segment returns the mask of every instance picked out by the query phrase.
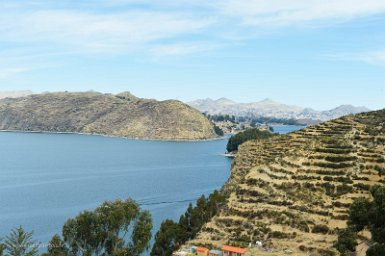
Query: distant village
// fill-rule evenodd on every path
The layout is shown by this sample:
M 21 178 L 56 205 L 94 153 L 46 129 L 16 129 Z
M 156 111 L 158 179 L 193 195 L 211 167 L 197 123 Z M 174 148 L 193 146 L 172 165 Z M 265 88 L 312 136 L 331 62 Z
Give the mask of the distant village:
M 226 115 L 212 115 L 205 113 L 204 113 L 214 124 L 222 130 L 224 134 L 234 134 L 253 128 L 258 128 L 262 130 L 266 130 L 270 129 L 270 128 L 269 124 L 265 123 L 259 123 L 254 120 L 249 119 L 241 117 L 238 117 Z
M 225 134 L 235 134 L 244 131 L 248 129 L 254 128 L 258 128 L 262 130 L 268 130 L 269 128 L 269 126 L 265 124 L 252 124 L 249 122 L 241 122 L 233 123 L 229 121 L 223 121 L 221 122 L 215 122 L 215 126 L 216 124 L 224 133 Z

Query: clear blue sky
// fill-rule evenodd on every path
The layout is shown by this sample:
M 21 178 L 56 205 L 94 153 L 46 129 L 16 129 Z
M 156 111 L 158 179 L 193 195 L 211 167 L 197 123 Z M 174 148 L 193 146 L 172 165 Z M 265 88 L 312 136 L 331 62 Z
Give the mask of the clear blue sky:
M 10 0 L 0 2 L 0 90 L 67 91 L 93 90 L 116 93 L 122 91 L 130 91 L 137 96 L 160 99 L 175 98 L 185 101 L 209 97 L 214 98 L 227 97 L 240 102 L 249 102 L 269 98 L 285 103 L 318 109 L 329 109 L 342 104 L 364 105 L 372 109 L 385 108 L 385 0 L 176 0 L 86 0 L 80 1 Z

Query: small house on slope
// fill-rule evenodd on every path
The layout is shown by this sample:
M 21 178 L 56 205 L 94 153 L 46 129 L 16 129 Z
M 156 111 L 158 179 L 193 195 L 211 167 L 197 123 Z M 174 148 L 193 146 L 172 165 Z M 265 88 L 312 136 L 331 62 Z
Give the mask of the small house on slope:
M 194 250 L 196 251 L 196 255 L 199 256 L 208 256 L 209 254 L 209 249 L 202 247 L 198 247 Z
M 228 246 L 222 246 L 223 256 L 244 256 L 247 251 L 248 250 L 236 247 Z

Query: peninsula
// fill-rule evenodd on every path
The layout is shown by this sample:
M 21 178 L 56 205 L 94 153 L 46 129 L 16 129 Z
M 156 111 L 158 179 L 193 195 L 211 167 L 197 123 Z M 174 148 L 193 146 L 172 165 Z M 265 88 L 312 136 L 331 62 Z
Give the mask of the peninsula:
M 25 97 L 0 99 L 0 130 L 7 131 L 46 132 L 95 134 L 110 136 L 117 136 L 131 138 L 163 140 L 203 140 L 217 138 L 213 125 L 203 114 L 182 102 L 175 100 L 158 101 L 151 99 L 144 99 L 136 97 L 128 92 L 121 93 L 116 95 L 98 93 L 100 92 L 60 92 L 29 95 Z

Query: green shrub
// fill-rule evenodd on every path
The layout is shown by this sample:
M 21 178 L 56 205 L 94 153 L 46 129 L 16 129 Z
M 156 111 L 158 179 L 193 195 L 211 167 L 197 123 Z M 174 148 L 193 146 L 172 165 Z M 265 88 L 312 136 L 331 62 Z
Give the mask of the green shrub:
M 219 136 L 224 136 L 224 134 L 223 130 L 216 125 L 214 123 L 214 129 L 215 133 Z
M 243 143 L 250 140 L 261 139 L 266 139 L 271 137 L 275 135 L 269 131 L 263 131 L 257 128 L 253 128 L 237 134 L 232 136 L 229 140 L 227 146 L 227 151 L 230 152 L 238 150 L 238 146 Z
M 338 239 L 334 245 L 337 250 L 341 253 L 346 253 L 355 251 L 356 246 L 358 245 L 357 240 L 358 237 L 357 236 L 356 232 L 354 232 L 354 230 L 350 228 L 346 228 L 348 229 L 343 229 L 339 231 L 338 232 Z
M 327 234 L 329 232 L 329 228 L 325 225 L 315 225 L 312 230 L 312 233 L 316 233 Z
M 323 179 L 325 181 L 333 181 L 334 180 L 333 177 L 329 176 L 324 176 Z

